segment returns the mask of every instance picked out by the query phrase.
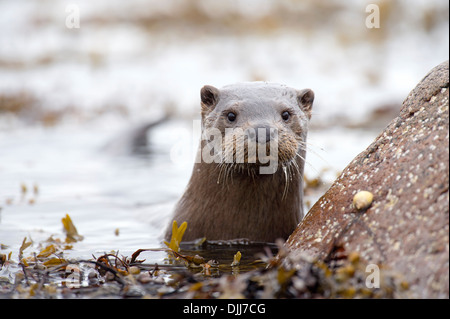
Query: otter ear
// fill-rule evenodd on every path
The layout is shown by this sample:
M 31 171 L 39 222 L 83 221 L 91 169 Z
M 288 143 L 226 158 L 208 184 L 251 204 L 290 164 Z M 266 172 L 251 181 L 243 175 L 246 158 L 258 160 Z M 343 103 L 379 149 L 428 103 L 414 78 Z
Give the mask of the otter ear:
M 208 85 L 204 85 L 206 86 L 203 86 L 200 93 L 201 97 L 201 100 L 202 112 L 208 112 L 214 109 L 219 99 L 219 95 L 220 91 L 216 88 L 212 86 Z
M 310 119 L 311 117 L 311 112 L 314 99 L 314 92 L 310 89 L 304 89 L 297 92 L 297 100 L 301 108 L 306 114 Z

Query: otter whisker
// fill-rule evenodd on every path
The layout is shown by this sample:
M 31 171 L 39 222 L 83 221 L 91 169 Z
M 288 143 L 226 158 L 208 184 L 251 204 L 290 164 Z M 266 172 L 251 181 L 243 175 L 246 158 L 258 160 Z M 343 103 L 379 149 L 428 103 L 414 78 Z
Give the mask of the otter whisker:
M 304 157 L 297 152 L 296 151 L 296 156 L 298 156 L 301 160 L 305 161 L 305 157 Z
M 291 179 L 292 182 L 293 177 L 295 172 L 294 171 L 291 167 L 294 167 L 297 171 L 298 174 L 299 172 L 297 162 L 293 161 L 292 160 L 289 164 L 289 171 Z
M 319 158 L 323 163 L 328 164 L 330 163 L 320 155 L 319 152 L 314 149 L 315 148 L 319 148 L 317 149 L 323 152 L 327 152 L 324 149 L 324 148 L 319 147 L 311 143 L 302 141 L 303 140 L 297 140 L 297 141 L 300 145 L 304 147 L 303 150 L 313 154 Z
M 299 154 L 297 152 L 296 156 L 297 156 L 304 161 L 305 164 L 312 169 L 317 173 L 319 173 L 319 172 L 309 161 L 305 161 L 307 160 Z
M 235 163 L 230 163 L 232 164 L 228 164 L 227 166 L 225 183 L 228 184 L 228 180 L 230 179 L 231 180 L 231 184 L 233 184 L 232 173 L 233 168 L 234 164 Z
M 218 166 L 219 166 L 219 171 L 217 183 L 219 184 L 222 183 L 225 187 L 227 183 L 227 174 L 228 167 L 227 163 L 223 162 L 220 162 Z
M 297 141 L 298 142 L 303 145 L 306 146 L 308 146 L 317 147 L 317 146 L 309 142 L 305 141 L 300 138 L 298 138 Z M 323 151 L 324 149 L 319 147 L 319 149 Z
M 299 174 L 300 176 L 301 172 L 300 174 L 300 169 L 298 165 L 297 161 L 295 161 L 295 159 L 291 161 L 290 165 L 293 165 L 295 168 L 297 172 L 297 174 Z
M 282 200 L 286 199 L 287 195 L 288 188 L 289 186 L 289 182 L 287 170 L 286 166 L 284 166 L 282 167 L 285 178 L 285 183 L 283 192 L 282 196 Z
M 217 166 L 219 171 L 218 173 L 217 184 L 220 184 L 220 180 L 223 174 L 224 167 L 223 163 L 219 163 Z

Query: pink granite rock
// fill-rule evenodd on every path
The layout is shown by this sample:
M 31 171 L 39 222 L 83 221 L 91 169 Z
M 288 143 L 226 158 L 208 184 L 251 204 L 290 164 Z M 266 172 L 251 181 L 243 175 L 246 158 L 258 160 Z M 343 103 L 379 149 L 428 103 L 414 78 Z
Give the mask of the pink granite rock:
M 449 65 L 447 61 L 431 70 L 404 101 L 400 113 L 364 152 L 358 155 L 344 170 L 341 175 L 312 208 L 287 241 L 286 245 L 291 254 L 305 254 L 319 259 L 328 260 L 338 253 L 357 251 L 364 262 L 376 264 L 399 272 L 409 284 L 411 296 L 419 298 L 449 298 Z M 373 196 L 373 201 L 370 207 L 362 211 L 357 211 L 352 204 L 353 198 L 356 193 L 363 190 L 371 192 Z

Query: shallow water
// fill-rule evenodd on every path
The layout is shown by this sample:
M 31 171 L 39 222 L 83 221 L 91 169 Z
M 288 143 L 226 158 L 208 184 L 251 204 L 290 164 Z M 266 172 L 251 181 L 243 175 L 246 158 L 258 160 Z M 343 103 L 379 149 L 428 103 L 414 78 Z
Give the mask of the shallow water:
M 350 161 L 367 147 L 395 115 L 402 101 L 427 71 L 448 57 L 448 13 L 448 5 L 438 1 L 397 3 L 386 7 L 390 14 L 378 37 L 364 27 L 365 7 L 351 1 L 342 6 L 332 2 L 313 1 L 291 11 L 291 1 L 266 1 L 259 13 L 251 8 L 251 2 L 235 8 L 207 10 L 203 1 L 185 2 L 192 5 L 179 6 L 179 1 L 72 1 L 81 7 L 81 29 L 68 29 L 64 24 L 66 13 L 64 1 L 0 1 L 0 191 L 0 252 L 16 258 L 24 236 L 35 241 L 30 251 L 38 250 L 39 244 L 50 236 L 64 239 L 61 218 L 69 214 L 84 240 L 76 243 L 66 255 L 85 258 L 114 250 L 127 257 L 138 249 L 162 247 L 161 234 L 169 223 L 171 208 L 183 192 L 192 170 L 192 159 L 176 157 L 180 145 L 197 144 L 192 135 L 192 120 L 198 119 L 200 87 L 206 84 L 220 86 L 241 81 L 264 80 L 283 83 L 296 88 L 311 87 L 316 95 L 310 132 L 305 175 L 310 179 L 318 177 L 324 182 L 323 187 L 307 192 L 305 204 L 309 209 Z M 149 135 L 149 144 L 139 153 L 130 153 L 130 131 L 154 119 L 170 113 L 171 120 L 153 129 Z M 390 115 L 374 126 L 372 114 L 386 109 Z M 157 252 L 148 255 L 148 261 L 159 262 L 166 256 L 164 252 Z M 303 23 L 302 9 L 315 19 Z M 248 28 L 228 29 L 235 22 Z M 192 19 L 191 12 L 199 14 L 205 20 Z M 264 22 L 264 16 L 276 19 L 274 24 Z M 203 30 L 197 20 L 208 24 Z M 217 29 L 209 26 L 217 20 Z M 285 21 L 280 11 L 290 17 Z M 163 17 L 167 17 L 172 23 L 165 23 Z
M 69 214 L 84 240 L 75 244 L 73 250 L 65 252 L 70 256 L 88 258 L 92 255 L 117 250 L 124 256 L 130 256 L 136 249 L 161 247 L 161 233 L 169 223 L 173 205 L 181 194 L 188 181 L 192 168 L 192 162 L 181 163 L 171 159 L 171 149 L 176 146 L 180 136 L 189 132 L 187 122 L 169 122 L 155 128 L 149 133 L 150 147 L 142 154 L 128 154 L 123 150 L 122 154 L 117 154 L 121 145 L 112 146 L 116 139 L 109 129 L 90 127 L 21 128 L 0 134 L 0 149 L 9 151 L 2 152 L 0 188 L 0 201 L 2 205 L 0 228 L 1 244 L 9 246 L 1 252 L 18 251 L 24 237 L 31 238 L 37 245 L 48 237 L 63 238 L 61 218 Z M 311 154 L 308 154 L 307 176 L 320 176 L 330 183 L 338 172 L 364 147 L 355 143 L 368 144 L 373 138 L 374 132 L 360 134 L 356 140 L 352 131 L 335 132 L 310 132 Z M 165 253 L 151 253 L 151 259 L 164 258 Z M 309 199 L 312 203 L 319 194 L 313 193 Z
M 77 245 L 75 250 L 86 255 L 96 251 L 120 250 L 123 254 L 136 248 L 159 247 L 158 233 L 160 225 L 156 223 L 142 223 L 143 211 L 151 211 L 150 206 L 172 201 L 177 197 L 176 187 L 181 190 L 183 172 L 177 172 L 176 167 L 168 166 L 163 154 L 157 152 L 153 155 L 138 157 L 108 155 L 101 151 L 104 141 L 101 137 L 102 131 L 73 129 L 52 129 L 19 130 L 1 136 L 2 149 L 9 149 L 2 157 L 1 172 L 2 203 L 8 202 L 1 212 L 1 224 L 2 244 L 11 245 L 11 250 L 21 244 L 21 238 L 26 236 L 38 241 L 49 236 L 61 234 L 62 229 L 61 218 L 69 214 L 85 239 Z M 22 192 L 21 185 L 25 185 L 28 189 L 26 193 Z M 170 185 L 169 191 L 160 185 Z M 36 184 L 38 190 L 37 195 L 33 189 Z M 114 234 L 117 228 L 120 235 Z

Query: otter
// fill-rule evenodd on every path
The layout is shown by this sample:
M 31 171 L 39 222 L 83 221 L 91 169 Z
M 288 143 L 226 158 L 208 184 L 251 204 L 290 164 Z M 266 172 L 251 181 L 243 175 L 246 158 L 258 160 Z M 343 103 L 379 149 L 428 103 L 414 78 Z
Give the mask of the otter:
M 188 241 L 204 237 L 208 240 L 228 240 L 242 238 L 258 242 L 275 242 L 277 238 L 287 239 L 303 217 L 303 173 L 305 160 L 307 132 L 315 93 L 310 89 L 297 90 L 280 84 L 261 82 L 249 82 L 229 85 L 220 89 L 207 85 L 200 90 L 202 135 L 191 178 L 184 193 L 175 207 L 173 219 L 180 223 L 186 221 L 188 225 L 183 239 Z M 166 232 L 166 238 L 170 240 L 171 224 Z

